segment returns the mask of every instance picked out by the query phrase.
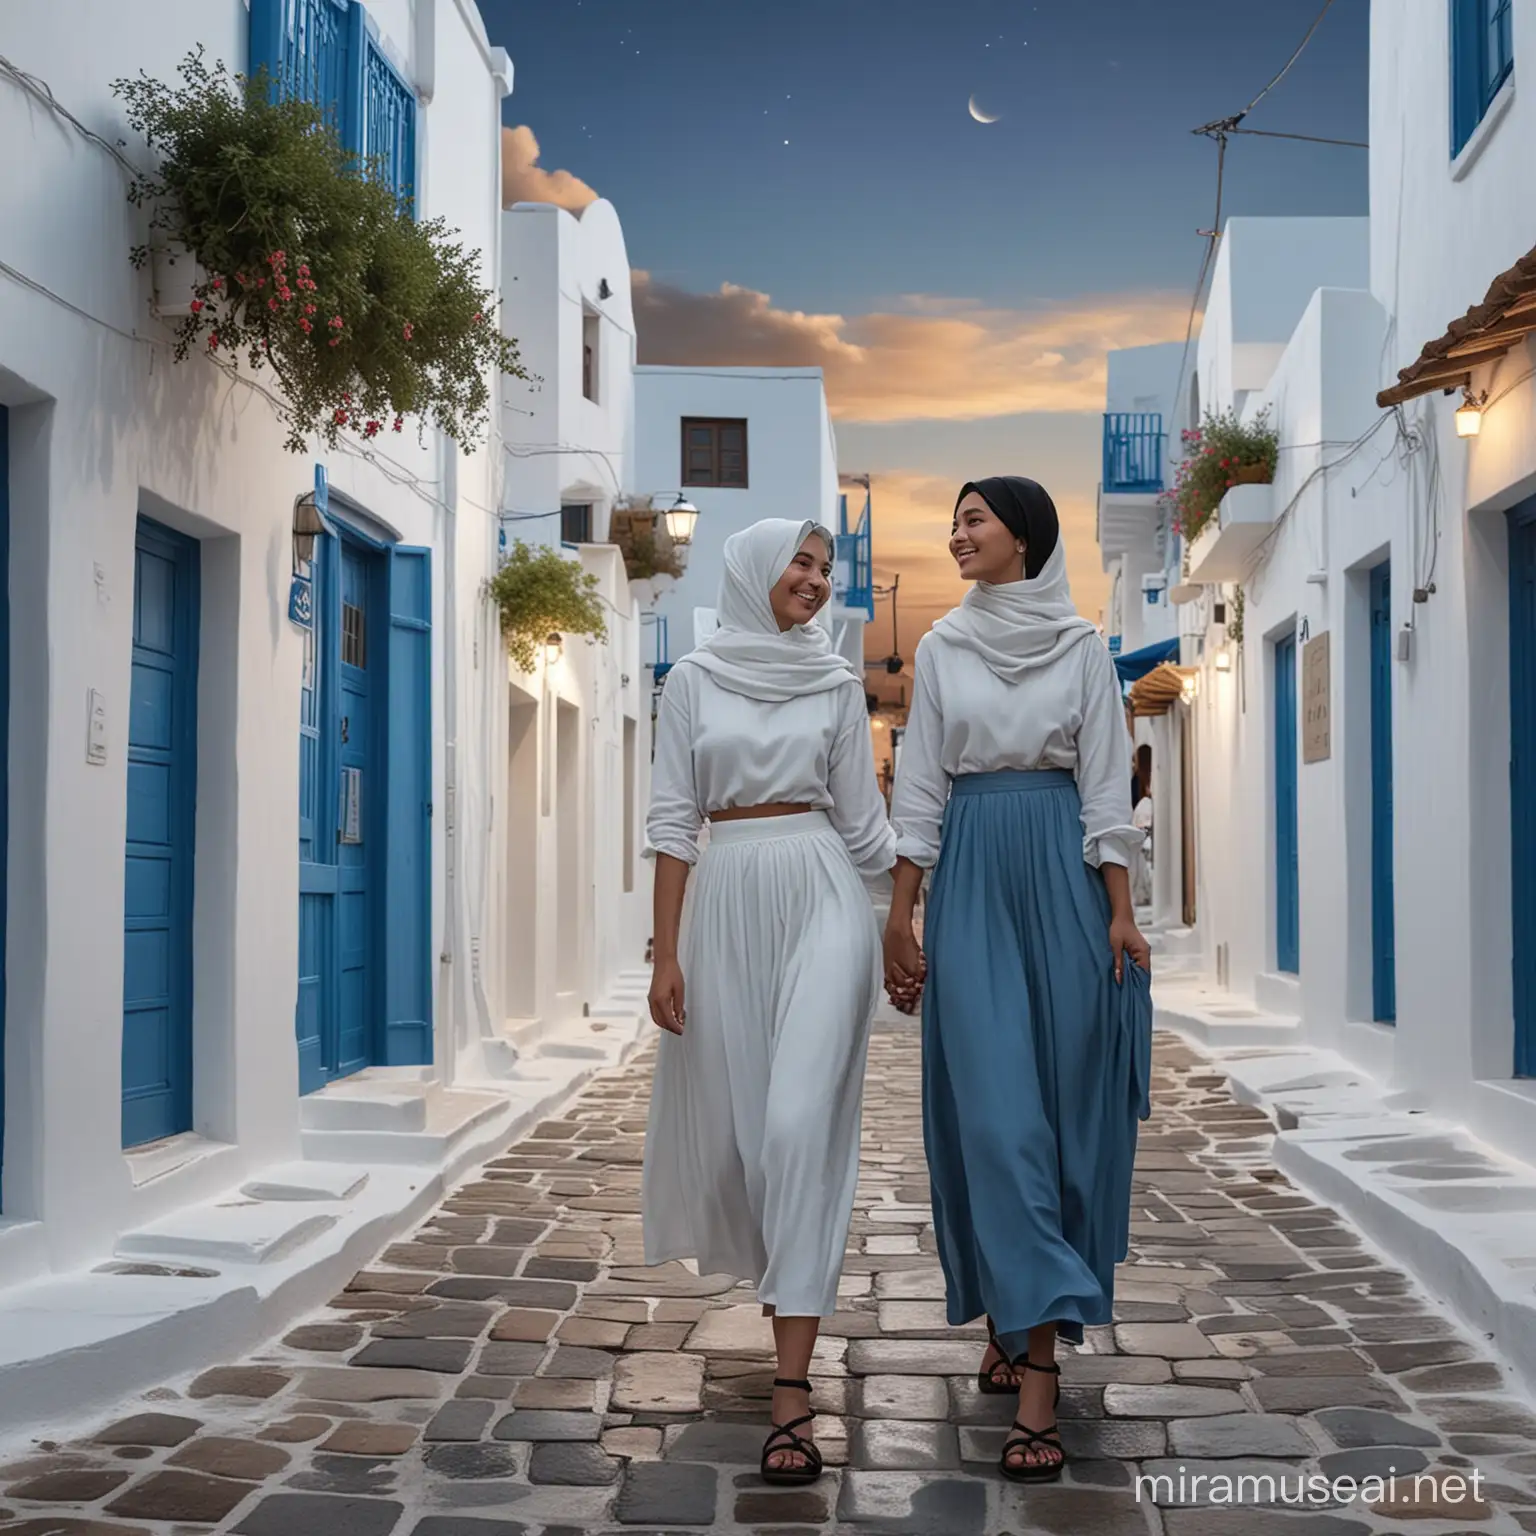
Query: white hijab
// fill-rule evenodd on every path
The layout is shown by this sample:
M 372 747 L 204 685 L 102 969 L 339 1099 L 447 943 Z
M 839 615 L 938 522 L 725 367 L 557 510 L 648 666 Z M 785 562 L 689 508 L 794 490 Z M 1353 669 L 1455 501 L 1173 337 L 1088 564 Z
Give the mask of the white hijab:
M 810 520 L 764 519 L 727 538 L 724 548 L 724 571 L 717 606 L 719 629 L 701 645 L 681 658 L 677 665 L 697 665 L 727 690 L 767 702 L 782 702 L 795 697 L 822 692 L 860 681 L 850 661 L 833 651 L 827 626 L 816 621 L 781 632 L 768 597 L 810 532 L 819 532 L 831 549 L 831 535 Z
M 934 624 L 932 633 L 945 642 L 977 653 L 996 675 L 1008 682 L 1020 682 L 1029 672 L 1053 662 L 1086 637 L 1097 633 L 1095 626 L 1076 612 L 1070 596 L 1063 544 L 1059 541 L 1036 578 L 1003 584 L 975 583 L 960 605 Z

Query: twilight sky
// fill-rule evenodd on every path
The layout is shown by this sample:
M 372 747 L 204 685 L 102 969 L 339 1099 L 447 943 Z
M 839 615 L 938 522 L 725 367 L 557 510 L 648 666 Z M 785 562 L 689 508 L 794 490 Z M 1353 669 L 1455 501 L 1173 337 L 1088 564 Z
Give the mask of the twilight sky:
M 901 572 L 903 651 L 961 592 L 944 548 L 955 490 L 966 478 L 1013 471 L 1040 479 L 1061 508 L 1078 607 L 1096 618 L 1106 590 L 1092 533 L 1106 349 L 1182 337 L 1214 195 L 1215 147 L 1189 129 L 1241 109 L 1283 64 L 1320 10 L 1321 0 L 754 0 L 479 0 L 491 37 L 514 57 L 517 89 L 505 103 L 511 195 L 580 205 L 596 192 L 617 207 L 634 267 L 641 361 L 823 366 L 843 471 L 874 475 L 876 580 Z M 1248 126 L 1350 139 L 1365 139 L 1368 0 L 1336 0 L 1309 48 Z M 1359 150 L 1250 138 L 1235 140 L 1228 156 L 1225 214 L 1358 214 L 1366 211 L 1366 155 Z M 889 647 L 888 612 L 871 634 L 871 654 Z M 995 123 L 979 125 L 966 110 L 971 95 Z

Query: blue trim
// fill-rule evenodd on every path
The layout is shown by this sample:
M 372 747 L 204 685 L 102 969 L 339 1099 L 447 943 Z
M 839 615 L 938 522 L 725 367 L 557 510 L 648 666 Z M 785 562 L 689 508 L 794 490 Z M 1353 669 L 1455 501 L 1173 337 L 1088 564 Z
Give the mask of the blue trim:
M 387 665 L 386 862 L 384 933 L 384 1062 L 389 1065 L 428 1064 L 433 1060 L 431 934 L 432 856 L 431 550 L 397 545 L 391 553 L 389 572 L 389 645 Z
M 874 618 L 871 494 L 867 491 L 865 504 L 857 526 L 849 530 L 846 494 L 839 494 L 839 529 L 835 537 L 836 548 L 835 557 L 838 564 L 847 563 L 847 586 L 842 598 L 843 607 L 863 609 L 871 623 Z
M 1180 643 L 1177 637 L 1163 642 L 1158 642 L 1129 653 L 1115 655 L 1114 664 L 1122 683 L 1134 682 L 1145 676 L 1157 667 L 1166 663 L 1177 663 L 1180 655 Z
M 132 659 L 127 754 L 122 1047 L 122 1145 L 129 1148 L 192 1129 L 192 1039 L 199 576 L 198 542 L 140 515 L 137 523 L 132 618 Z
M 1102 489 L 1108 493 L 1131 494 L 1160 492 L 1163 488 L 1163 427 L 1161 413 L 1110 412 L 1104 414 L 1101 478 Z
M 1382 562 L 1369 573 L 1370 628 L 1370 683 L 1372 846 L 1372 968 L 1373 1018 L 1380 1023 L 1396 1022 L 1395 965 L 1395 909 L 1394 854 L 1391 599 L 1390 562 Z
M 1293 634 L 1277 640 L 1273 648 L 1274 807 L 1276 968 L 1284 973 L 1299 973 L 1299 894 L 1296 641 Z
M 1536 883 L 1524 876 L 1536 851 L 1536 500 L 1534 496 L 1509 511 L 1510 761 L 1512 900 L 1512 945 L 1514 1028 L 1514 1072 L 1517 1077 L 1536 1077 L 1536 939 L 1532 938 L 1536 912 Z
M 1450 21 L 1452 158 L 1459 154 L 1471 138 L 1506 79 L 1513 72 L 1512 25 L 1513 0 L 1450 0 Z
M 345 148 L 357 156 L 361 171 L 375 165 L 395 192 L 402 213 L 414 214 L 418 107 L 414 89 L 387 58 L 377 40 L 377 29 L 361 0 L 250 0 L 249 49 L 251 75 L 267 70 L 274 97 L 287 94 L 319 105 Z

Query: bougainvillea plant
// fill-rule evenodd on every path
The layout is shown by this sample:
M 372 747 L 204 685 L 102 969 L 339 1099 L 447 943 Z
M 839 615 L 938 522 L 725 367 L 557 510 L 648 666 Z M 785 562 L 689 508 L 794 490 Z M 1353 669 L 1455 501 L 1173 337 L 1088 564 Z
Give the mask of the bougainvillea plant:
M 583 635 L 601 643 L 607 636 L 597 578 L 550 546 L 530 547 L 519 539 L 487 585 L 489 598 L 499 607 L 503 637 L 512 658 L 523 672 L 533 672 L 539 649 L 551 634 Z
M 144 75 L 114 82 L 131 126 L 158 156 L 157 170 L 138 176 L 129 200 L 150 210 L 150 239 L 132 251 L 133 265 L 143 267 L 156 249 L 189 252 L 201 269 L 189 312 L 178 324 L 175 356 L 179 362 L 195 349 L 275 375 L 285 399 L 290 450 L 303 452 L 311 435 L 334 447 L 344 431 L 370 440 L 416 416 L 470 448 L 485 431 L 495 370 L 526 378 L 515 343 L 500 332 L 493 293 L 478 284 L 482 256 L 456 242 L 442 219 L 416 221 L 384 177 L 344 148 L 322 108 L 205 62 L 201 48 L 184 59 L 176 88 Z
M 1227 491 L 1240 483 L 1272 483 L 1277 467 L 1278 435 L 1269 425 L 1267 408 L 1250 423 L 1240 423 L 1233 412 L 1207 413 L 1201 426 L 1181 432 L 1183 455 L 1177 466 L 1174 485 L 1163 493 L 1162 500 L 1172 513 L 1174 531 L 1190 544 L 1209 524 Z

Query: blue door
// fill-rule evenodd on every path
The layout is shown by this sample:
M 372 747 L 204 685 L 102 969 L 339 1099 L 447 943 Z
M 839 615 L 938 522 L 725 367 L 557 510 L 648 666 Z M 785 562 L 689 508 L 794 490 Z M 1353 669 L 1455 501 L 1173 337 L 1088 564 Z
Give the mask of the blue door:
M 376 1064 L 426 1063 L 431 1061 L 430 878 L 430 584 L 427 550 L 379 547 L 345 532 L 316 541 L 312 624 L 306 634 L 300 732 L 300 913 L 297 1033 L 301 1093 Z
M 1378 1022 L 1395 1023 L 1395 933 L 1393 811 L 1393 768 L 1390 562 L 1383 562 L 1370 572 L 1370 704 L 1372 815 L 1372 964 L 1373 1018 Z
M 131 1147 L 190 1130 L 192 1122 L 192 944 L 196 761 L 196 694 L 199 609 L 197 544 L 141 516 L 137 529 L 132 615 L 132 660 L 127 752 L 127 798 L 122 1062 L 122 1144 Z
M 1532 924 L 1536 919 L 1536 884 L 1526 876 L 1536 845 L 1536 497 L 1512 508 L 1509 514 L 1510 727 L 1511 855 L 1513 872 L 1512 949 L 1516 1076 L 1536 1078 L 1536 942 L 1532 938 Z
M 1276 931 L 1276 964 L 1279 972 L 1299 972 L 1299 871 L 1298 866 L 1296 645 L 1294 635 L 1274 642 L 1274 794 Z

